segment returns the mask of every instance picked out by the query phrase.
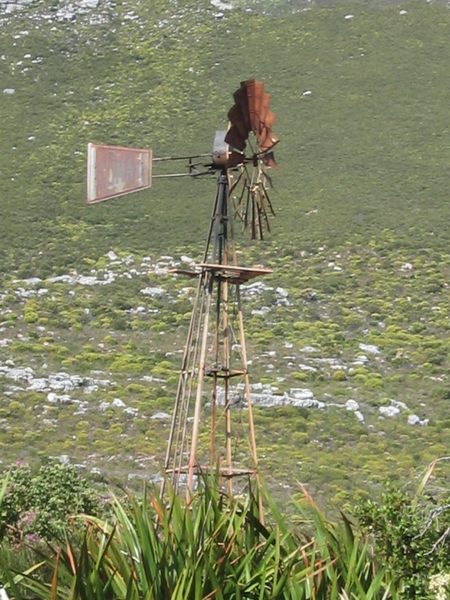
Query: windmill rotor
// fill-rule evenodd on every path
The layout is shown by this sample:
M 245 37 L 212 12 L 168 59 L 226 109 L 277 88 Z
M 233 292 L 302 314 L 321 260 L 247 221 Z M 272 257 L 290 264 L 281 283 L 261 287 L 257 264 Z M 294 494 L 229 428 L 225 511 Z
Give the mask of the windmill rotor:
M 227 131 L 216 131 L 212 152 L 192 155 L 154 157 L 152 149 L 130 148 L 91 143 L 88 147 L 88 203 L 92 204 L 151 187 L 153 179 L 185 177 L 198 178 L 223 172 L 227 174 L 229 191 L 234 209 L 234 215 L 242 224 L 244 230 L 250 230 L 252 239 L 263 239 L 265 230 L 270 232 L 270 217 L 275 214 L 269 195 L 271 180 L 268 170 L 277 166 L 273 151 L 279 140 L 271 131 L 277 117 L 270 109 L 270 94 L 266 93 L 263 81 L 251 79 L 243 81 L 233 95 L 234 103 L 228 112 L 229 126 Z M 168 172 L 167 167 L 158 173 L 158 166 L 184 161 L 184 171 Z
M 225 137 L 225 141 L 230 147 L 227 164 L 230 174 L 230 192 L 233 202 L 236 216 L 242 223 L 244 229 L 250 229 L 252 239 L 263 239 L 265 230 L 270 231 L 269 216 L 275 214 L 268 193 L 272 181 L 266 170 L 277 166 L 274 154 L 274 148 L 279 140 L 271 133 L 276 118 L 274 113 L 269 109 L 271 96 L 265 92 L 264 82 L 252 79 L 241 82 L 240 86 L 233 95 L 235 103 L 228 113 L 230 127 Z M 247 147 L 252 152 L 246 153 Z

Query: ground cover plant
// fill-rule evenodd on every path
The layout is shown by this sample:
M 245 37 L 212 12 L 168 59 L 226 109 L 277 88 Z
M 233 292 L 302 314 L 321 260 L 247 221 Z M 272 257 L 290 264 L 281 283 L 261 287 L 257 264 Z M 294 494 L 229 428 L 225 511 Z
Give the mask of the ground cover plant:
M 386 477 L 409 479 L 428 462 L 447 452 L 449 441 L 448 398 L 448 160 L 448 40 L 450 13 L 444 3 L 411 2 L 402 4 L 349 2 L 288 14 L 280 2 L 275 12 L 262 3 L 221 12 L 208 2 L 125 1 L 66 19 L 56 5 L 33 4 L 24 10 L 1 14 L 0 53 L 0 171 L 2 184 L 0 326 L 0 449 L 4 468 L 20 457 L 38 464 L 49 457 L 81 464 L 97 478 L 117 481 L 158 478 L 193 292 L 188 282 L 168 276 L 168 269 L 188 259 L 199 260 L 215 184 L 207 181 L 171 182 L 131 198 L 90 209 L 84 205 L 86 144 L 89 140 L 153 147 L 158 155 L 209 151 L 215 129 L 224 126 L 233 91 L 244 77 L 262 77 L 272 95 L 280 142 L 273 194 L 277 214 L 271 239 L 259 245 L 244 244 L 242 263 L 270 265 L 275 272 L 260 288 L 245 290 L 245 308 L 255 393 L 272 397 L 272 407 L 255 409 L 262 470 L 281 497 L 302 481 L 317 498 L 339 506 L 356 496 L 377 493 Z

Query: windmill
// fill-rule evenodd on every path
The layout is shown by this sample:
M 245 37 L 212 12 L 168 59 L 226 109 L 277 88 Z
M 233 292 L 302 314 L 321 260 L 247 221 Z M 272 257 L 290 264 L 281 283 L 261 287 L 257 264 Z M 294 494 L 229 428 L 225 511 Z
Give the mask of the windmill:
M 177 274 L 197 280 L 196 291 L 179 376 L 164 465 L 165 477 L 172 480 L 175 491 L 185 487 L 189 498 L 199 475 L 215 472 L 223 482 L 229 495 L 234 493 L 234 481 L 254 477 L 259 485 L 258 462 L 248 361 L 241 296 L 241 285 L 258 277 L 271 273 L 270 269 L 259 267 L 245 267 L 238 264 L 235 237 L 235 223 L 250 232 L 252 239 L 262 239 L 266 230 L 270 231 L 269 217 L 274 214 L 269 195 L 270 180 L 267 170 L 276 165 L 273 150 L 278 141 L 272 133 L 275 116 L 269 109 L 270 99 L 261 80 L 242 81 L 234 95 L 234 104 L 228 113 L 229 130 L 216 132 L 212 154 L 178 157 L 153 157 L 152 150 L 88 144 L 88 203 L 95 203 L 150 187 L 154 178 L 216 176 L 217 187 L 202 260 L 195 268 L 173 270 Z M 158 163 L 178 160 L 187 162 L 186 172 L 155 174 Z M 237 448 L 235 431 L 244 429 L 247 440 L 247 451 Z M 246 405 L 246 425 L 242 426 L 242 413 L 235 406 Z M 240 424 L 236 427 L 236 413 L 240 414 Z M 162 494 L 167 479 L 163 479 Z

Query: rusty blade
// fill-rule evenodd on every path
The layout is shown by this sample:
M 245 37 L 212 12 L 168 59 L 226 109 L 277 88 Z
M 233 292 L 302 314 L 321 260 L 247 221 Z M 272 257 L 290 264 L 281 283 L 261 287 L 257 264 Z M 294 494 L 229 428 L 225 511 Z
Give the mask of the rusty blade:
M 236 167 L 240 165 L 244 162 L 245 158 L 245 156 L 241 153 L 233 151 L 229 153 L 227 163 L 227 168 L 232 168 Z
M 229 111 L 227 116 L 230 122 L 237 130 L 242 138 L 245 139 L 247 138 L 249 131 L 245 121 L 245 117 L 242 112 L 241 107 L 235 104 Z
M 251 131 L 255 134 L 258 147 L 258 154 L 265 153 L 261 158 L 264 164 L 269 167 L 277 166 L 271 149 L 279 140 L 272 134 L 271 129 L 276 119 L 275 115 L 269 108 L 271 96 L 265 92 L 264 82 L 253 79 L 241 81 L 240 87 L 233 95 L 235 103 L 228 113 L 231 126 L 226 135 L 225 140 L 232 149 L 244 151 Z M 232 168 L 243 163 L 244 157 L 240 154 L 232 151 L 228 159 L 227 167 Z
M 240 150 L 245 150 L 246 142 L 248 135 L 242 136 L 239 130 L 233 125 L 227 132 L 225 138 L 225 142 L 231 147 Z
M 270 129 L 264 129 L 261 134 L 257 137 L 259 149 L 263 152 L 269 149 L 278 143 L 278 139 L 272 133 Z
M 248 100 L 246 82 L 241 82 L 241 86 L 233 95 L 235 101 L 235 105 L 239 107 L 242 117 L 242 123 L 248 133 L 252 130 L 251 125 L 249 109 L 248 104 Z
M 268 111 L 269 113 L 269 108 L 271 96 L 270 94 L 264 93 L 264 94 L 261 99 L 261 102 L 259 114 L 259 132 L 261 132 L 265 127 L 266 119 Z
M 268 153 L 262 158 L 262 160 L 265 166 L 269 168 L 273 168 L 277 166 L 278 164 L 275 159 L 273 151 Z
M 262 100 L 263 95 L 264 97 L 264 85 L 262 81 L 251 80 L 246 82 L 245 81 L 247 93 L 247 99 L 250 121 L 252 130 L 256 135 L 259 130 L 260 115 Z

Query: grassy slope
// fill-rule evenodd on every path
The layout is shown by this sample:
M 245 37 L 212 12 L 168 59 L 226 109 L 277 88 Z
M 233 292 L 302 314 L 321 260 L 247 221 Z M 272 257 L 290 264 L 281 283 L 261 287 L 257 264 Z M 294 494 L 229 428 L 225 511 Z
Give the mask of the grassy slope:
M 286 377 L 280 388 L 297 385 L 312 388 L 319 399 L 356 400 L 364 405 L 368 423 L 361 425 L 346 411 L 308 412 L 285 409 L 258 412 L 263 468 L 283 479 L 300 479 L 336 497 L 396 472 L 405 478 L 447 448 L 448 358 L 446 308 L 449 233 L 448 188 L 450 92 L 448 88 L 450 13 L 444 6 L 406 2 L 407 14 L 400 16 L 398 5 L 370 9 L 358 2 L 311 10 L 289 18 L 275 18 L 235 11 L 216 21 L 206 3 L 135 2 L 118 6 L 118 14 L 106 25 L 45 25 L 30 13 L 3 23 L 0 39 L 0 75 L 3 87 L 16 88 L 14 96 L 3 96 L 0 104 L 2 201 L 1 251 L 7 296 L 3 303 L 18 317 L 8 317 L 4 336 L 26 335 L 0 351 L 0 357 L 39 369 L 44 359 L 50 368 L 89 373 L 91 368 L 114 372 L 115 388 L 93 399 L 120 397 L 141 409 L 142 416 L 171 406 L 177 357 L 162 354 L 182 345 L 189 302 L 154 303 L 160 315 L 130 319 L 123 310 L 142 302 L 138 290 L 149 282 L 142 278 L 100 289 L 78 290 L 75 298 L 62 286 L 30 307 L 37 316 L 23 320 L 27 306 L 15 299 L 13 278 L 66 273 L 73 269 L 86 273 L 103 265 L 102 256 L 110 249 L 137 257 L 187 253 L 198 257 L 214 187 L 209 181 L 156 183 L 154 189 L 131 198 L 91 209 L 84 205 L 85 146 L 88 141 L 152 146 L 157 153 L 209 151 L 214 130 L 224 126 L 231 93 L 241 79 L 252 76 L 265 79 L 278 117 L 276 132 L 281 138 L 273 197 L 278 209 L 272 240 L 247 251 L 248 261 L 264 261 L 277 269 L 270 283 L 287 287 L 295 306 L 273 310 L 270 323 L 256 316 L 248 320 L 255 360 L 255 379 Z M 20 408 L 5 396 L 0 410 L 13 429 L 1 434 L 7 460 L 38 451 L 42 456 L 67 452 L 81 460 L 95 451 L 94 463 L 117 451 L 112 472 L 133 468 L 136 450 L 158 462 L 167 432 L 142 417 L 131 425 L 112 412 L 94 417 L 100 429 L 94 434 L 86 424 L 80 426 L 70 407 L 51 408 L 59 426 L 49 433 L 40 422 L 41 395 L 16 393 Z M 324 368 L 309 378 L 287 363 L 285 341 L 292 343 L 296 363 L 305 361 L 301 348 L 310 343 L 318 349 L 318 357 L 339 357 L 347 367 L 355 357 L 360 342 L 378 344 L 383 356 L 353 374 L 344 368 L 342 379 Z M 379 421 L 377 409 L 391 398 L 403 401 L 416 413 L 432 420 L 427 428 L 412 428 L 402 419 Z M 165 389 L 129 388 L 147 373 L 169 377 Z M 142 359 L 133 376 L 127 364 L 114 361 L 131 353 Z M 175 291 L 185 282 L 149 281 Z M 44 58 L 41 64 L 30 64 L 27 54 Z M 123 19 L 132 6 L 139 20 Z M 94 313 L 91 322 L 82 317 L 86 307 Z M 273 376 L 264 369 L 270 360 L 274 366 Z M 276 358 L 264 356 L 266 350 L 277 350 Z M 413 271 L 400 270 L 409 261 Z M 24 423 L 28 442 L 23 443 Z

